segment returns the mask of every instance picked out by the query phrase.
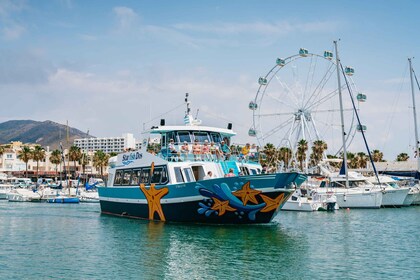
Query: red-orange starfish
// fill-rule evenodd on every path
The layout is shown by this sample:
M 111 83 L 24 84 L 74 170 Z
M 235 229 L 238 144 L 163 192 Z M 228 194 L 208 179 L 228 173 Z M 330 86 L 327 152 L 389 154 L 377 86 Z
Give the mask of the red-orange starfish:
M 284 197 L 284 193 L 281 193 L 277 198 L 273 199 L 269 197 L 264 195 L 260 195 L 266 204 L 266 205 L 262 210 L 261 208 L 261 212 L 269 212 L 273 210 L 277 210 L 283 201 Z
M 144 194 L 146 198 L 148 203 L 149 213 L 149 220 L 153 220 L 154 218 L 154 213 L 157 212 L 161 221 L 165 221 L 165 217 L 159 200 L 169 192 L 168 188 L 164 188 L 158 189 L 155 188 L 155 184 L 151 184 L 150 188 L 146 189 L 145 185 L 141 183 L 140 188 L 140 189 Z
M 246 182 L 242 187 L 242 189 L 237 191 L 233 192 L 233 195 L 237 196 L 237 197 L 242 199 L 243 205 L 246 205 L 249 200 L 255 204 L 258 204 L 258 202 L 255 196 L 261 193 L 261 191 L 252 189 L 250 187 L 250 182 Z
M 218 216 L 222 216 L 227 211 L 236 211 L 236 209 L 229 206 L 229 201 L 221 201 L 216 198 L 213 198 L 214 202 L 214 205 L 210 208 L 213 210 L 219 211 L 218 212 Z

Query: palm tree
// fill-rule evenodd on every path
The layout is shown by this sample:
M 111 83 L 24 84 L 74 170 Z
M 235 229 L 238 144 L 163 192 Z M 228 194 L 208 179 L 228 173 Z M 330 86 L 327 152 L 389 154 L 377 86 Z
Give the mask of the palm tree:
M 25 176 L 26 178 L 28 175 L 28 163 L 31 158 L 32 160 L 32 152 L 29 146 L 23 146 L 21 150 L 18 153 L 17 157 L 24 162 L 25 162 L 26 167 Z
M 76 161 L 80 161 L 82 157 L 82 153 L 80 148 L 74 145 L 72 146 L 71 146 L 68 153 L 69 161 L 73 161 L 74 163 L 74 174 L 76 174 Z
M 315 166 L 316 165 L 321 161 L 323 157 L 324 151 L 328 149 L 328 147 L 326 143 L 322 140 L 315 140 L 312 147 L 312 153 L 310 157 L 311 160 L 313 165 Z
M 363 152 L 359 152 L 356 154 L 357 162 L 358 160 L 357 168 L 365 168 L 367 167 L 367 163 L 369 158 L 368 159 L 368 155 Z
M 32 159 L 36 161 L 37 165 L 37 178 L 38 180 L 39 168 L 39 161 L 41 161 L 45 160 L 46 156 L 45 151 L 41 146 L 38 145 L 34 147 L 34 150 L 32 150 Z
M 289 167 L 289 161 L 291 160 L 292 156 L 292 152 L 290 148 L 286 147 L 280 147 L 278 150 L 278 158 L 279 160 L 284 162 L 284 167 L 285 165 L 286 169 Z
M 268 167 L 272 167 L 276 168 L 277 167 L 276 160 L 276 149 L 274 145 L 270 143 L 267 143 L 264 147 L 263 151 L 266 156 L 266 158 L 264 161 L 265 165 L 266 163 Z
M 97 150 L 99 151 L 96 151 L 93 157 L 93 164 L 96 168 L 100 168 L 101 179 L 102 178 L 103 180 L 103 167 L 107 166 L 109 157 L 109 155 L 105 153 L 101 150 Z
M 397 156 L 396 161 L 406 161 L 410 158 L 409 157 L 407 153 L 401 153 Z
M 306 140 L 302 139 L 298 142 L 298 143 L 296 155 L 298 160 L 300 164 L 300 168 L 302 172 L 303 170 L 303 163 L 306 159 L 306 153 L 308 149 L 308 143 Z
M 351 168 L 358 168 L 358 159 L 355 154 L 351 152 L 347 152 L 347 157 L 348 167 Z
M 80 160 L 79 159 L 79 163 L 82 167 L 82 177 L 84 177 L 85 173 L 86 166 L 90 163 L 90 158 L 88 154 L 86 153 L 82 153 L 82 156 Z
M 373 150 L 372 153 L 372 157 L 374 162 L 381 162 L 385 161 L 383 159 L 383 153 L 378 150 Z
M 55 164 L 56 168 L 55 167 L 56 173 L 56 177 L 58 173 L 58 166 L 62 161 L 62 155 L 60 150 L 56 149 L 57 150 L 52 151 L 50 157 L 49 156 L 49 161 L 53 164 Z

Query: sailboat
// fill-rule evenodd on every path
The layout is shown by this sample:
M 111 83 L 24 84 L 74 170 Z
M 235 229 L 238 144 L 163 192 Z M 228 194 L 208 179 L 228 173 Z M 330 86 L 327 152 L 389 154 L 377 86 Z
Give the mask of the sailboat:
M 340 104 L 343 152 L 343 163 L 340 172 L 335 172 L 330 169 L 328 164 L 325 160 L 319 164 L 321 172 L 327 179 L 314 189 L 318 193 L 324 195 L 329 193 L 333 193 L 337 199 L 337 203 L 340 208 L 380 208 L 382 204 L 383 194 L 381 189 L 366 180 L 367 179 L 360 174 L 355 172 L 349 172 L 347 165 L 347 152 L 344 125 L 343 103 L 342 98 L 340 74 L 343 70 L 338 54 L 337 41 L 334 41 L 336 56 L 337 77 L 338 85 L 338 91 Z M 377 176 L 376 168 L 374 166 L 364 133 L 363 128 L 361 132 L 376 175 Z M 361 125 L 358 113 L 355 107 L 353 98 L 351 98 L 352 103 L 359 126 Z
M 66 183 L 66 187 L 68 188 L 68 195 L 64 194 L 63 192 L 59 193 L 57 191 L 57 195 L 54 197 L 47 199 L 47 202 L 52 203 L 72 203 L 72 204 L 80 202 L 79 197 L 75 196 L 71 196 L 69 180 L 68 181 L 67 174 L 66 165 L 63 147 L 61 141 L 60 143 L 61 155 L 64 166 L 64 170 Z M 67 124 L 67 140 L 68 138 L 68 122 Z M 62 186 L 61 175 L 60 176 L 60 186 Z M 78 187 L 79 182 L 78 180 L 77 185 Z
M 417 156 L 417 166 L 416 179 L 419 179 L 420 175 L 420 166 L 419 143 L 418 128 L 417 121 L 416 104 L 415 100 L 414 87 L 413 74 L 414 74 L 417 84 L 420 90 L 420 86 L 416 77 L 413 69 L 412 64 L 411 58 L 408 58 L 409 63 L 410 77 L 411 90 L 413 106 L 413 114 L 415 130 L 415 153 Z M 420 185 L 416 184 L 415 186 L 411 187 L 409 192 L 407 196 L 409 201 L 412 199 L 411 205 L 420 205 Z

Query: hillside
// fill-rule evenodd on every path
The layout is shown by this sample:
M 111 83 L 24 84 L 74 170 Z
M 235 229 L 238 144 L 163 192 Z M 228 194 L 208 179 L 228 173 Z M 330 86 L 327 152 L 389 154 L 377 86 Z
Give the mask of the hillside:
M 30 120 L 12 120 L 0 124 L 0 144 L 5 144 L 14 141 L 20 141 L 24 143 L 37 143 L 44 147 L 50 146 L 50 149 L 56 149 L 59 147 L 59 143 L 62 142 L 64 148 L 65 148 L 73 144 L 74 139 L 79 138 L 93 137 L 75 128 L 68 127 L 69 141 L 67 146 L 67 126 L 49 120 L 41 122 Z

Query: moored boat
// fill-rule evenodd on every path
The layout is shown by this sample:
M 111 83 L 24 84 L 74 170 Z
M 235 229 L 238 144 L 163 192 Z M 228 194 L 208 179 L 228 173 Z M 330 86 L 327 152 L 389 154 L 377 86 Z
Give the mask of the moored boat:
M 23 188 L 15 188 L 6 194 L 8 202 L 40 202 L 41 200 L 41 195 L 37 192 L 29 189 Z
M 189 114 L 188 101 L 187 103 L 186 126 L 165 126 L 164 120 L 159 127 L 154 127 L 149 131 L 152 135 L 160 137 L 161 150 L 156 154 L 146 150 L 145 144 L 140 150 L 123 153 L 111 159 L 107 186 L 98 187 L 99 196 L 102 213 L 120 216 L 161 221 L 231 224 L 269 223 L 296 188 L 305 180 L 306 176 L 296 172 L 267 174 L 261 174 L 262 167 L 259 163 L 231 154 L 225 150 L 224 144 L 229 144 L 234 133 L 231 128 L 225 129 L 203 126 Z M 208 144 L 216 146 L 215 153 L 202 148 Z M 182 143 L 186 148 L 181 150 Z

